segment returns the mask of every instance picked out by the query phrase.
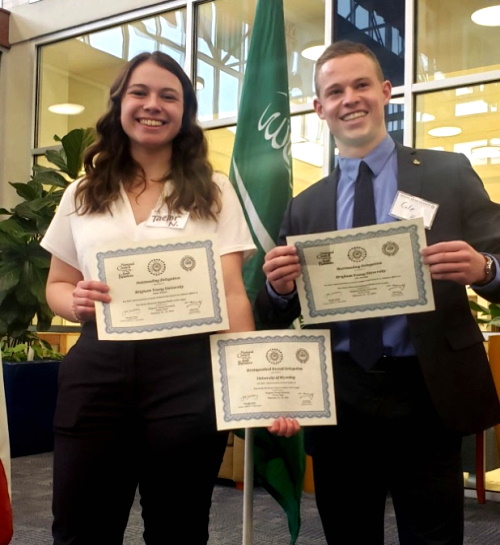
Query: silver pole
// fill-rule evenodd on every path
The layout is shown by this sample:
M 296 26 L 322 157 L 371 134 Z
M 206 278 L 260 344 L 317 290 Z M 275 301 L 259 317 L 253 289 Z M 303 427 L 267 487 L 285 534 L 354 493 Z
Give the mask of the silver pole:
M 243 526 L 242 545 L 253 545 L 253 467 L 254 469 L 253 450 L 254 434 L 252 428 L 245 428 L 245 435 L 244 462 L 243 506 Z

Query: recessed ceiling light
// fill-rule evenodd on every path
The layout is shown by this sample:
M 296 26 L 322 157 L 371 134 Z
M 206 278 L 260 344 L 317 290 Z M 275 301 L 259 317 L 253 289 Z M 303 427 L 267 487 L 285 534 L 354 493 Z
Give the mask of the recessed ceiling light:
M 198 76 L 197 78 L 196 76 L 196 82 L 195 86 L 196 90 L 200 90 L 204 89 L 205 85 L 205 81 L 202 77 Z
M 428 134 L 432 136 L 439 137 L 445 137 L 454 136 L 459 134 L 463 131 L 458 127 L 454 127 L 448 126 L 450 127 L 437 127 L 428 131 Z
M 430 122 L 435 120 L 435 116 L 431 114 L 424 112 L 416 112 L 416 121 L 419 122 Z
M 301 51 L 301 55 L 306 58 L 310 60 L 316 61 L 321 55 L 325 49 L 326 48 L 326 44 L 317 44 L 316 42 L 316 44 L 308 46 Z
M 495 158 L 500 157 L 500 146 L 487 145 L 483 146 L 476 147 L 471 149 L 471 153 L 474 158 L 484 159 L 489 158 Z
M 500 5 L 495 5 L 480 9 L 472 13 L 471 18 L 473 22 L 479 25 L 484 26 L 500 26 Z
M 55 104 L 48 107 L 49 111 L 53 113 L 65 115 L 77 115 L 83 112 L 86 108 L 82 105 L 73 103 L 58 103 L 60 104 Z

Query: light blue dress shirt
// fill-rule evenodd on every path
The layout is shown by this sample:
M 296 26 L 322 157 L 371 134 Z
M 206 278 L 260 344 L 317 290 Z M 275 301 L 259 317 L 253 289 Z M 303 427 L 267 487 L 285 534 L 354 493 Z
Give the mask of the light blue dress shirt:
M 378 224 L 398 221 L 389 214 L 397 192 L 397 155 L 394 141 L 388 136 L 371 152 L 362 159 L 339 157 L 339 163 L 340 175 L 337 188 L 337 229 L 340 230 L 352 228 L 352 216 L 355 184 L 361 160 L 365 161 L 372 171 L 374 176 L 373 181 L 376 218 Z M 415 351 L 411 342 L 406 316 L 383 317 L 383 342 L 386 354 L 394 356 L 403 356 L 414 355 Z M 335 351 L 349 351 L 349 329 L 348 322 L 338 322 L 335 332 L 334 347 Z
M 354 158 L 338 157 L 340 174 L 338 182 L 336 208 L 337 216 L 337 230 L 352 229 L 352 219 L 354 196 L 354 188 L 361 160 L 365 161 L 373 173 L 374 196 L 377 224 L 399 221 L 389 213 L 397 193 L 397 155 L 395 143 L 388 134 L 383 141 L 364 158 Z M 386 354 L 397 357 L 415 355 L 415 350 L 411 340 L 406 316 L 383 317 L 383 342 Z M 333 343 L 335 351 L 349 351 L 349 321 L 336 322 L 335 337 Z M 500 268 L 497 262 L 497 276 L 490 285 L 477 291 L 485 294 L 500 282 Z M 268 284 L 268 291 L 273 299 L 281 300 L 282 304 L 291 298 L 293 294 L 284 297 L 277 295 Z

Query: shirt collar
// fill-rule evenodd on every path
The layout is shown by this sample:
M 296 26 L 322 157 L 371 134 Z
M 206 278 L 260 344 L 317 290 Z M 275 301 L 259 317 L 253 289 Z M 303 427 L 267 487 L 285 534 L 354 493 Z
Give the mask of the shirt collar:
M 379 175 L 387 161 L 388 161 L 395 148 L 394 140 L 387 134 L 379 145 L 363 158 L 348 158 L 339 156 L 339 169 L 353 179 L 357 177 L 360 161 L 365 161 L 373 173 L 375 177 Z

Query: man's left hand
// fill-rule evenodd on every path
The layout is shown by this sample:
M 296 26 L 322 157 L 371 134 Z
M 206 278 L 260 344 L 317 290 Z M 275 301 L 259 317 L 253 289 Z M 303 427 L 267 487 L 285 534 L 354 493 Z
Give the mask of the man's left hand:
M 482 282 L 485 278 L 485 259 L 483 255 L 475 250 L 467 243 L 463 241 L 448 241 L 434 244 L 424 248 L 421 252 L 424 264 L 429 265 L 432 278 L 436 280 L 448 280 L 456 282 L 462 285 L 468 285 Z

